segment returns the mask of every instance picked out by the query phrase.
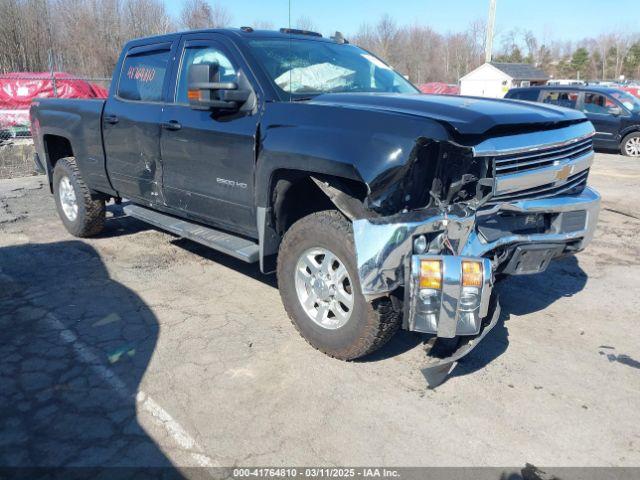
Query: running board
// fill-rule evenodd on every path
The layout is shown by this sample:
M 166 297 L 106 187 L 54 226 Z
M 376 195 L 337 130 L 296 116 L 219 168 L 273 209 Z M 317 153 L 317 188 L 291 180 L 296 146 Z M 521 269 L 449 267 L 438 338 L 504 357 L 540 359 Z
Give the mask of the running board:
M 127 205 L 123 209 L 126 214 L 137 219 L 174 234 L 180 237 L 188 239 L 224 253 L 249 263 L 253 263 L 259 261 L 259 247 L 258 243 L 224 232 L 179 218 L 136 205 Z

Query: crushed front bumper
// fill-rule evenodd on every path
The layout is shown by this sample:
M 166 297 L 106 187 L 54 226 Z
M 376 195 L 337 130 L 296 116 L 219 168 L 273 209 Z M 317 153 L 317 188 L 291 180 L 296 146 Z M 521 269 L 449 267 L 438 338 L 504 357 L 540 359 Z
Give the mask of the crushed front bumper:
M 357 220 L 353 223 L 360 284 L 365 297 L 370 300 L 404 288 L 404 327 L 409 330 L 435 334 L 441 337 L 451 338 L 457 335 L 477 335 L 486 314 L 486 299 L 490 297 L 495 273 L 501 271 L 515 274 L 542 271 L 548 263 L 550 251 L 552 256 L 580 251 L 590 242 L 593 237 L 600 208 L 600 194 L 588 187 L 579 195 L 526 200 L 496 205 L 481 210 L 473 211 L 454 205 L 446 213 L 433 209 L 403 213 L 389 217 Z M 443 267 L 443 280 L 439 312 L 435 320 L 428 321 L 420 317 L 420 290 L 417 278 L 417 269 L 422 258 L 441 258 Z M 466 258 L 483 262 L 485 279 L 482 285 L 479 321 L 468 323 L 458 307 L 463 290 L 460 281 L 460 264 Z M 548 256 L 533 267 L 527 263 L 514 260 L 536 246 Z M 428 239 L 428 251 L 416 252 L 414 243 L 420 235 Z

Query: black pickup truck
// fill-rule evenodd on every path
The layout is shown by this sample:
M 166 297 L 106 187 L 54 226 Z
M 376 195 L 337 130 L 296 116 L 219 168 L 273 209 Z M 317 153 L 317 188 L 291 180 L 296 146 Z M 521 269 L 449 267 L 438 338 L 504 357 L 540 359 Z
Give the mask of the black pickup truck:
M 297 30 L 257 31 L 247 27 L 235 30 L 203 30 L 135 40 L 126 45 L 117 64 L 107 101 L 39 99 L 33 103 L 31 114 L 38 161 L 46 171 L 62 222 L 72 234 L 83 237 L 99 233 L 105 224 L 105 202 L 127 200 L 126 214 L 249 262 L 258 262 L 263 273 L 277 272 L 282 301 L 296 328 L 313 347 L 344 361 L 361 357 L 383 345 L 398 328 L 429 334 L 452 347 L 449 356 L 430 365 L 447 371 L 453 361 L 468 352 L 496 323 L 500 309 L 492 290 L 496 276 L 542 272 L 553 258 L 582 250 L 593 237 L 601 197 L 587 185 L 594 130 L 582 113 L 549 105 L 464 97 L 424 95 L 376 56 L 349 43 L 338 33 L 332 38 Z

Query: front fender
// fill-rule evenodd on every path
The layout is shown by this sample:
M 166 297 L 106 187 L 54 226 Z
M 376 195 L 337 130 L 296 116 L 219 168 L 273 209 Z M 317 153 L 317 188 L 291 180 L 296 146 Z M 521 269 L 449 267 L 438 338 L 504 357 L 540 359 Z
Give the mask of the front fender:
M 268 206 L 274 173 L 281 169 L 305 171 L 310 174 L 327 175 L 363 182 L 368 190 L 366 205 L 376 211 L 392 213 L 400 209 L 404 196 L 396 193 L 406 189 L 405 179 L 418 160 L 417 149 L 430 142 L 449 140 L 448 132 L 440 123 L 421 117 L 387 112 L 358 110 L 333 106 L 298 103 L 274 103 L 268 105 L 261 126 L 260 148 L 256 167 L 256 200 L 258 206 Z

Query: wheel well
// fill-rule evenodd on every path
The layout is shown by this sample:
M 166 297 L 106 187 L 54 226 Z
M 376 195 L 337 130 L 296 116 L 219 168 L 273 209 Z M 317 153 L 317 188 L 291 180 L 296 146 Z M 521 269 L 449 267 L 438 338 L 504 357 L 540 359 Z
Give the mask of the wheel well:
M 290 226 L 298 220 L 312 213 L 324 210 L 338 209 L 328 197 L 316 184 L 308 172 L 288 171 L 282 171 L 277 173 L 272 183 L 273 187 L 271 197 L 271 202 L 273 209 L 275 231 L 281 236 L 285 233 Z M 367 190 L 365 185 L 356 181 L 313 174 L 314 178 L 331 183 L 338 182 L 347 188 L 351 194 L 360 199 L 364 198 Z
M 640 129 L 636 128 L 634 128 L 634 129 L 625 133 L 622 137 L 621 142 L 621 146 L 622 146 L 627 138 L 632 135 L 636 134 L 640 134 Z
M 67 157 L 73 156 L 73 151 L 70 143 L 68 139 L 64 137 L 55 135 L 45 135 L 43 139 L 46 157 L 52 171 L 59 159 Z

